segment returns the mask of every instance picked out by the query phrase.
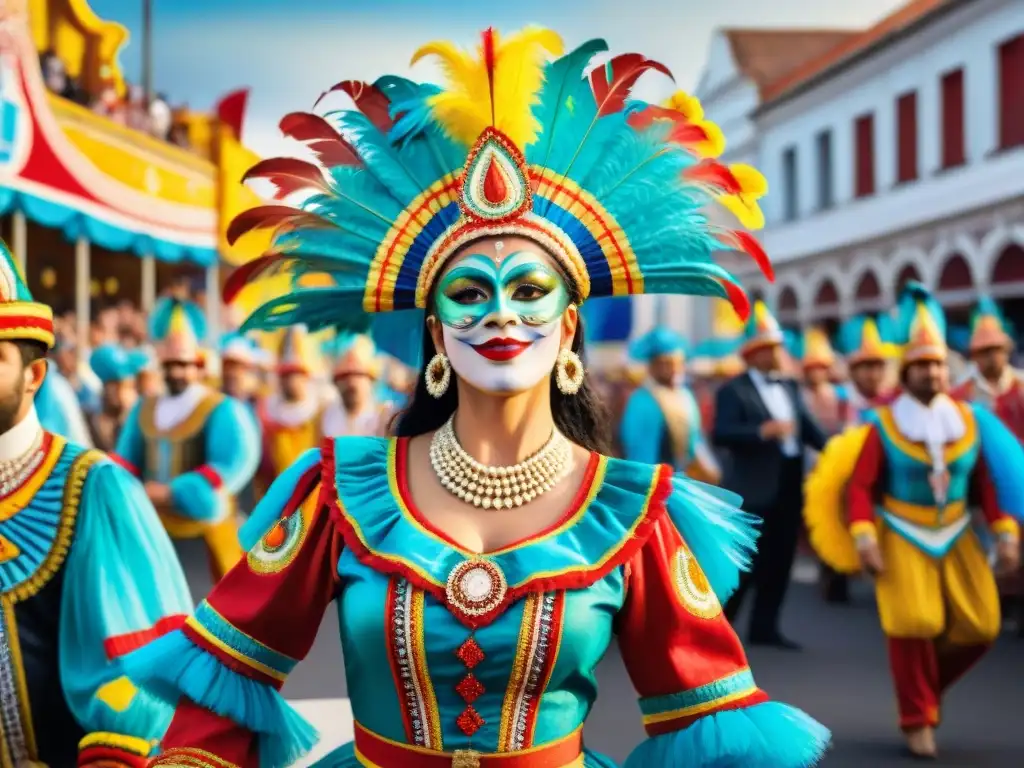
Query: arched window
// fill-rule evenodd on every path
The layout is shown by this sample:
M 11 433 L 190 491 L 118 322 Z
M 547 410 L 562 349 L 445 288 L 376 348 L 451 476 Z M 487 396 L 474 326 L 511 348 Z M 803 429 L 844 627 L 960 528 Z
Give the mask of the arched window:
M 795 290 L 790 286 L 786 286 L 779 292 L 778 304 L 777 308 L 779 312 L 790 312 L 795 313 L 798 309 L 798 299 Z
M 897 295 L 908 282 L 912 281 L 916 281 L 920 282 L 922 279 L 919 271 L 915 265 L 906 263 L 898 273 L 895 286 Z
M 970 268 L 965 258 L 959 254 L 955 254 L 947 260 L 941 271 L 938 283 L 938 291 L 957 291 L 971 288 L 973 284 Z
M 839 306 L 839 294 L 835 283 L 830 279 L 826 279 L 818 288 L 814 301 L 814 306 L 816 310 L 828 309 Z
M 1024 248 L 1016 244 L 1012 244 L 1006 247 L 995 263 L 992 274 L 992 286 L 1019 283 L 1024 283 Z
M 873 271 L 867 271 L 861 277 L 856 286 L 855 293 L 855 298 L 858 302 L 865 301 L 871 301 L 879 299 L 881 295 L 881 289 L 878 279 Z

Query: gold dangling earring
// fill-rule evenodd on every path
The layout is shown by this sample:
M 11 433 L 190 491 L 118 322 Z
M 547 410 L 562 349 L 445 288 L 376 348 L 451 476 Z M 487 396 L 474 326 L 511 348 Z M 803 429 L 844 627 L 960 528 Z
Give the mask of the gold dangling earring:
M 451 378 L 451 368 L 449 360 L 445 354 L 440 352 L 435 354 L 428 364 L 425 371 L 425 382 L 428 393 L 436 399 L 440 399 L 447 392 Z
M 559 353 L 556 364 L 556 385 L 562 394 L 571 396 L 577 394 L 582 386 L 584 379 L 584 368 L 580 357 L 574 352 L 569 349 L 562 349 Z

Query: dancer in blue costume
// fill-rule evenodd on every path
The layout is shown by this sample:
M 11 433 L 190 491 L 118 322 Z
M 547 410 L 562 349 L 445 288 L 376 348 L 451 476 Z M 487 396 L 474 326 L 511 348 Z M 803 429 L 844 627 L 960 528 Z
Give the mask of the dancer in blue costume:
M 660 107 L 627 99 L 639 74 L 664 67 L 636 54 L 616 56 L 585 77 L 591 57 L 607 48 L 597 39 L 562 57 L 558 35 L 535 27 L 505 38 L 487 29 L 475 55 L 439 41 L 419 51 L 440 57 L 452 79 L 446 90 L 393 77 L 340 84 L 358 108 L 326 116 L 291 115 L 281 124 L 290 135 L 311 139 L 324 168 L 294 160 L 263 162 L 249 177 L 307 179 L 313 194 L 298 211 L 275 206 L 246 213 L 231 226 L 232 239 L 255 226 L 278 226 L 273 253 L 235 272 L 225 290 L 228 301 L 243 283 L 276 268 L 329 273 L 337 283 L 276 298 L 249 317 L 247 326 L 366 327 L 368 313 L 404 311 L 423 328 L 424 370 L 395 438 L 338 437 L 305 454 L 278 478 L 242 532 L 249 554 L 204 601 L 182 630 L 140 651 L 130 667 L 180 707 L 154 765 L 286 766 L 313 745 L 316 736 L 277 691 L 312 644 L 325 609 L 337 601 L 356 739 L 324 760 L 330 766 L 522 768 L 613 765 L 582 745 L 582 724 L 596 697 L 595 669 L 616 633 L 649 736 L 627 760 L 628 768 L 734 766 L 794 768 L 816 764 L 830 739 L 827 730 L 798 710 L 767 700 L 721 607 L 751 555 L 754 533 L 737 497 L 675 474 L 671 468 L 603 456 L 608 427 L 584 373 L 579 304 L 589 296 L 650 292 L 729 296 L 745 312 L 747 297 L 710 255 L 724 246 L 752 251 L 767 266 L 753 239 L 709 225 L 701 208 L 721 191 L 752 207 L 763 181 L 752 168 L 726 168 L 704 155 L 717 133 L 685 94 Z
M 5 246 L 0 242 L 0 619 L 0 766 L 141 766 L 171 719 L 172 707 L 136 689 L 123 672 L 121 656 L 182 623 L 192 607 L 185 580 L 164 531 L 138 483 L 101 453 L 78 445 L 41 427 L 33 399 L 49 372 L 45 356 L 54 341 L 51 307 L 33 301 Z
M 95 349 L 90 356 L 90 366 L 102 385 L 99 411 L 88 416 L 88 423 L 94 447 L 107 452 L 113 452 L 126 419 L 138 396 L 137 377 L 147 367 L 149 360 L 148 355 L 140 350 L 127 350 L 116 344 L 105 344 Z
M 720 478 L 720 470 L 705 440 L 698 404 L 692 392 L 684 383 L 687 343 L 681 335 L 664 326 L 658 326 L 637 340 L 630 349 L 630 356 L 648 365 L 648 381 L 630 396 L 620 427 L 621 442 L 625 458 L 635 461 L 670 464 L 675 470 L 707 482 L 717 483 Z
M 199 381 L 205 321 L 197 306 L 169 298 L 161 300 L 151 316 L 151 334 L 157 343 L 167 392 L 159 396 L 142 398 L 129 415 L 117 443 L 116 458 L 145 483 L 146 491 L 172 538 L 204 538 L 209 551 L 211 571 L 215 581 L 237 563 L 243 554 L 238 544 L 235 497 L 252 478 L 259 460 L 259 434 L 246 406 Z

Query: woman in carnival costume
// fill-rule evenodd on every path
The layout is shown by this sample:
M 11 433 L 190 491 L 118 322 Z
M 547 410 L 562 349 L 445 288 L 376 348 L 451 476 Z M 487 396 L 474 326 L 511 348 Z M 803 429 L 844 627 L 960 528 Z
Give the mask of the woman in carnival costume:
M 997 569 L 1010 570 L 1019 567 L 1019 519 L 1024 518 L 1024 495 L 1019 476 L 1024 467 L 1024 449 L 996 416 L 983 407 L 956 402 L 948 396 L 946 328 L 942 309 L 924 287 L 912 282 L 905 287 L 899 306 L 900 373 L 901 393 L 890 403 L 867 414 L 865 423 L 830 440 L 807 484 L 805 515 L 812 543 L 824 561 L 839 572 L 853 573 L 863 568 L 876 577 L 876 595 L 882 628 L 887 637 L 900 720 L 911 754 L 932 759 L 937 753 L 934 730 L 939 724 L 943 694 L 984 655 L 1000 631 L 1000 609 L 995 579 L 982 541 L 988 537 L 973 526 L 968 504 L 980 506 L 983 522 L 995 541 Z
M 595 669 L 616 631 L 649 736 L 627 761 L 627 766 L 811 766 L 818 761 L 830 738 L 827 730 L 798 710 L 773 702 L 755 685 L 744 651 L 720 609 L 752 552 L 754 533 L 737 497 L 653 466 L 602 456 L 605 426 L 586 382 L 578 304 L 590 296 L 652 292 L 744 296 L 733 277 L 710 261 L 722 245 L 759 252 L 750 237 L 709 226 L 700 206 L 718 192 L 744 197 L 753 169 L 728 169 L 702 156 L 716 134 L 682 95 L 665 108 L 627 99 L 639 74 L 664 67 L 637 54 L 618 56 L 586 75 L 588 63 L 607 46 L 597 39 L 560 58 L 561 40 L 551 31 L 533 28 L 505 37 L 487 29 L 475 56 L 441 41 L 417 53 L 441 57 L 450 81 L 446 90 L 388 75 L 372 85 L 350 81 L 339 84 L 359 108 L 326 116 L 289 115 L 284 130 L 311 143 L 324 169 L 294 160 L 262 162 L 254 173 L 293 185 L 298 177 L 315 190 L 299 211 L 277 205 L 244 215 L 232 226 L 232 237 L 256 226 L 278 226 L 272 253 L 233 275 L 228 294 L 259 272 L 280 267 L 331 273 L 336 287 L 301 291 L 273 300 L 246 321 L 254 329 L 297 323 L 355 329 L 370 313 L 425 309 L 424 368 L 396 439 L 353 437 L 332 439 L 303 456 L 276 481 L 243 531 L 250 554 L 210 595 L 181 631 L 137 653 L 131 668 L 181 704 L 155 765 L 188 766 L 215 759 L 218 765 L 285 766 L 312 746 L 317 736 L 276 691 L 311 646 L 325 608 L 337 599 L 348 684 L 355 717 L 355 740 L 326 758 L 324 765 L 397 767 L 613 766 L 582 746 L 582 724 L 596 696 Z

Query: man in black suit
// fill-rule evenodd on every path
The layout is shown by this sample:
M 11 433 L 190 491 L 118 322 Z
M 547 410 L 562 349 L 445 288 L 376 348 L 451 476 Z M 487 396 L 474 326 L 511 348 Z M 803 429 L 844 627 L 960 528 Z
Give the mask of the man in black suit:
M 749 635 L 750 644 L 799 650 L 801 646 L 780 634 L 779 616 L 788 586 L 802 522 L 804 461 L 804 446 L 822 451 L 827 438 L 806 407 L 794 380 L 779 377 L 783 336 L 776 320 L 760 301 L 752 312 L 742 352 L 749 370 L 728 382 L 717 392 L 713 443 L 731 454 L 722 485 L 744 497 L 743 509 L 762 519 L 758 548 L 751 571 L 743 575 L 739 587 L 724 609 L 728 618 L 733 621 L 746 594 L 753 589 L 754 599 Z

